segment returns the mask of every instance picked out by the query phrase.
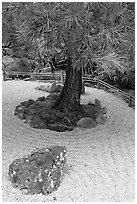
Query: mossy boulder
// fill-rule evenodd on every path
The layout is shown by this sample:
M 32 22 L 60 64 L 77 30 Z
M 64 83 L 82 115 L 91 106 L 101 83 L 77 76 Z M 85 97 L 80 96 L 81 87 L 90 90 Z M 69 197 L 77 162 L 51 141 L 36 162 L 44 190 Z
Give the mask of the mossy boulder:
M 9 170 L 8 175 L 13 187 L 17 188 L 23 191 L 24 193 L 29 194 L 38 194 L 43 193 L 41 194 L 47 195 L 57 190 L 60 185 L 62 176 L 63 169 L 66 163 L 66 155 L 67 149 L 63 146 L 52 146 L 48 148 L 37 149 L 30 154 L 22 158 L 16 159 L 9 165 Z
M 95 128 L 97 124 L 92 118 L 88 117 L 86 118 L 82 118 L 78 121 L 77 126 L 77 127 L 82 128 Z

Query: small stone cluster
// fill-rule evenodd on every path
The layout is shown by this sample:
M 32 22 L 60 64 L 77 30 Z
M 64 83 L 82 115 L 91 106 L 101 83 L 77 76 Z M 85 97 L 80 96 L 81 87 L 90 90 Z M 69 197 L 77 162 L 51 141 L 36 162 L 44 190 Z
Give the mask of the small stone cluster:
M 95 103 L 94 104 L 90 102 L 86 104 L 81 105 L 84 112 L 80 115 L 79 112 L 74 112 L 69 111 L 66 113 L 62 112 L 59 110 L 52 109 L 52 106 L 55 102 L 59 96 L 63 86 L 60 84 L 58 84 L 55 82 L 52 83 L 50 83 L 45 86 L 43 85 L 39 87 L 36 87 L 36 89 L 48 92 L 49 94 L 46 98 L 43 96 L 40 97 L 35 100 L 30 99 L 27 101 L 21 102 L 20 105 L 16 106 L 15 110 L 14 115 L 17 115 L 17 117 L 30 125 L 30 127 L 40 129 L 48 129 L 60 132 L 69 131 L 73 130 L 75 126 L 82 128 L 92 128 L 96 127 L 97 124 L 105 124 L 106 122 L 106 115 L 107 111 L 106 107 L 101 107 L 101 102 L 97 99 L 95 99 Z M 83 94 L 85 91 L 84 86 L 83 88 Z
M 85 113 L 84 117 L 80 117 L 74 114 L 75 113 L 68 112 L 67 115 L 64 113 L 57 110 L 52 109 L 52 103 L 56 100 L 59 95 L 58 93 L 51 93 L 45 98 L 44 96 L 40 97 L 35 100 L 30 99 L 27 101 L 21 102 L 21 104 L 16 107 L 15 110 L 14 114 L 18 116 L 17 117 L 30 125 L 30 127 L 40 129 L 48 129 L 60 132 L 69 131 L 73 130 L 75 126 L 82 128 L 92 128 L 96 127 L 97 124 L 105 124 L 107 119 L 106 115 L 107 111 L 106 107 L 101 107 L 101 102 L 97 99 L 95 99 L 95 103 L 94 104 L 90 102 L 87 104 L 83 104 L 82 107 L 85 112 Z
M 106 107 L 102 107 L 101 102 L 97 99 L 95 99 L 95 103 L 94 104 L 90 102 L 87 104 L 82 104 L 83 108 L 87 114 L 87 117 L 84 117 L 79 120 L 77 124 L 78 127 L 81 128 L 94 128 L 98 125 L 96 124 L 100 124 L 104 125 L 106 123 L 107 119 L 106 112 L 107 114 L 107 109 Z
M 38 98 L 34 101 L 35 100 L 30 99 L 27 101 L 21 102 L 20 105 L 16 106 L 15 110 L 14 115 L 17 115 L 18 118 L 24 121 L 24 123 L 27 123 L 31 126 L 29 127 L 40 129 L 46 129 L 55 130 L 59 132 L 67 131 L 71 131 L 73 128 L 72 129 L 73 124 L 72 123 L 74 119 L 74 117 L 71 122 L 66 116 L 65 118 L 65 114 L 62 112 L 54 110 L 51 108 L 52 104 L 52 102 L 54 102 L 59 95 L 57 93 L 53 94 L 54 93 L 50 94 L 46 98 L 43 96 Z
M 50 93 L 58 93 L 62 91 L 63 85 L 55 82 L 55 81 L 52 83 L 50 83 L 46 85 L 42 85 L 35 88 L 37 90 L 39 90 Z
M 9 179 L 11 180 L 13 187 L 17 188 L 21 190 L 26 194 L 38 194 L 43 193 L 41 194 L 47 195 L 58 189 L 60 185 L 63 170 L 64 166 L 66 163 L 66 155 L 67 149 L 63 146 L 52 146 L 48 148 L 46 148 L 38 149 L 30 154 L 22 158 L 14 160 L 9 166 Z
M 58 84 L 55 80 L 54 82 L 46 84 L 47 85 L 42 85 L 35 88 L 37 90 L 39 90 L 50 93 L 60 93 L 62 91 L 63 87 L 63 85 L 59 83 Z M 84 94 L 85 92 L 85 88 L 84 83 L 82 83 L 82 87 L 81 94 Z

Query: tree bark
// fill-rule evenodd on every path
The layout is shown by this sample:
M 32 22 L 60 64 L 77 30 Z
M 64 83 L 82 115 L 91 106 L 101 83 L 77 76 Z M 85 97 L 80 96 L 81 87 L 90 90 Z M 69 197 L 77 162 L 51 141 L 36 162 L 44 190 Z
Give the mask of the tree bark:
M 73 111 L 79 111 L 81 109 L 80 102 L 80 98 L 82 87 L 82 70 L 77 68 L 73 69 L 72 64 L 71 58 L 69 55 L 67 59 L 67 64 L 66 77 L 63 89 L 59 97 L 56 101 L 53 107 L 54 108 L 59 109 L 64 112 Z

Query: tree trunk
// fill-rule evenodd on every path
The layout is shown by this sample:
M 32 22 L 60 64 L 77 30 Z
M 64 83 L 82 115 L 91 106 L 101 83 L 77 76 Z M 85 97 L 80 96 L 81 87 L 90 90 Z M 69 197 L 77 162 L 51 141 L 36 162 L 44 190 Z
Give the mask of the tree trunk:
M 71 57 L 68 57 L 67 60 L 67 64 L 66 77 L 63 89 L 59 97 L 56 101 L 53 107 L 54 108 L 59 109 L 64 112 L 73 111 L 80 111 L 81 109 L 80 102 L 80 98 L 82 87 L 82 70 L 80 69 L 73 69 L 71 59 Z

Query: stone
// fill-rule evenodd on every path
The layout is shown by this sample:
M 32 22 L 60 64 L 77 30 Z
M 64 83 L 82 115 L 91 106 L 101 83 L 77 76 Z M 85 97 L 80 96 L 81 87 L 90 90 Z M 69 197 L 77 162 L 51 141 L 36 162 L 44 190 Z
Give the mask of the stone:
M 107 114 L 107 109 L 108 108 L 104 107 L 102 109 L 102 114 Z
M 27 101 L 21 102 L 21 105 L 26 107 L 33 104 L 35 101 L 31 99 L 30 99 Z
M 56 82 L 55 81 L 52 83 L 50 83 L 42 87 L 43 86 L 39 87 L 39 90 L 42 90 L 47 92 L 50 93 L 56 88 Z M 37 87 L 37 89 L 38 89 L 38 88 Z
M 95 99 L 95 107 L 97 110 L 101 110 L 102 109 L 101 102 L 97 99 Z
M 33 115 L 29 115 L 31 116 L 26 116 L 26 120 L 25 118 L 24 123 L 28 123 L 36 117 Z
M 40 118 L 37 116 L 32 117 L 34 118 L 29 119 L 29 121 L 30 127 L 40 129 L 46 129 L 47 127 L 46 123 Z
M 35 109 L 36 108 L 45 107 L 45 106 L 47 102 L 46 100 L 36 100 L 34 104 Z
M 82 105 L 82 106 L 85 111 L 89 116 L 90 117 L 94 118 L 95 116 L 96 110 L 94 104 L 86 104 Z
M 68 126 L 63 124 L 48 124 L 48 129 L 53 130 L 58 132 L 62 132 L 69 131 L 73 130 L 73 127 L 72 126 Z
M 102 108 L 101 103 L 99 100 L 95 99 L 95 104 L 93 104 L 93 103 L 89 101 L 88 104 L 83 104 L 82 106 L 85 111 L 89 117 L 94 118 L 92 119 L 96 119 L 101 113 L 103 115 L 107 113 L 107 108 L 105 107 Z
M 46 99 L 51 100 L 56 100 L 59 96 L 61 94 L 57 93 L 53 93 L 49 94 L 46 98 Z
M 84 118 L 81 118 L 77 123 L 77 127 L 82 128 L 95 128 L 97 124 L 92 118 L 88 117 Z
M 62 91 L 63 85 L 61 84 L 57 84 L 56 82 L 52 82 L 54 83 L 51 83 L 47 85 L 42 85 L 38 87 L 35 88 L 35 89 L 44 91 L 50 93 L 58 93 Z
M 106 123 L 107 119 L 107 117 L 106 117 L 101 114 L 96 118 L 95 122 L 96 121 L 99 125 L 100 124 L 104 125 Z
M 52 87 L 51 85 L 49 92 L 52 93 L 53 93 L 57 86 L 56 82 L 55 81 L 52 83 Z
M 48 148 L 37 149 L 30 154 L 22 158 L 16 159 L 9 165 L 9 170 L 8 175 L 13 187 L 17 188 L 23 192 L 25 191 L 26 194 L 38 194 L 43 193 L 41 194 L 47 195 L 57 190 L 60 185 L 63 171 L 64 167 L 66 163 L 66 155 L 67 151 L 65 147 L 63 146 L 52 146 Z
M 51 93 L 58 93 L 62 91 L 62 88 L 63 86 L 59 84 L 57 84 L 55 88 L 51 90 Z
M 42 85 L 35 88 L 35 89 L 43 91 L 47 91 L 44 89 L 46 89 L 45 85 Z
M 15 111 L 20 113 L 24 113 L 25 109 L 25 107 L 21 105 L 18 105 L 15 109 Z
M 38 97 L 36 101 L 45 101 L 45 97 L 43 95 L 42 97 Z
M 17 117 L 22 120 L 26 119 L 26 117 L 24 113 L 19 113 L 18 112 Z
M 36 113 L 36 109 L 33 107 L 30 106 L 26 109 L 27 115 L 32 115 Z

